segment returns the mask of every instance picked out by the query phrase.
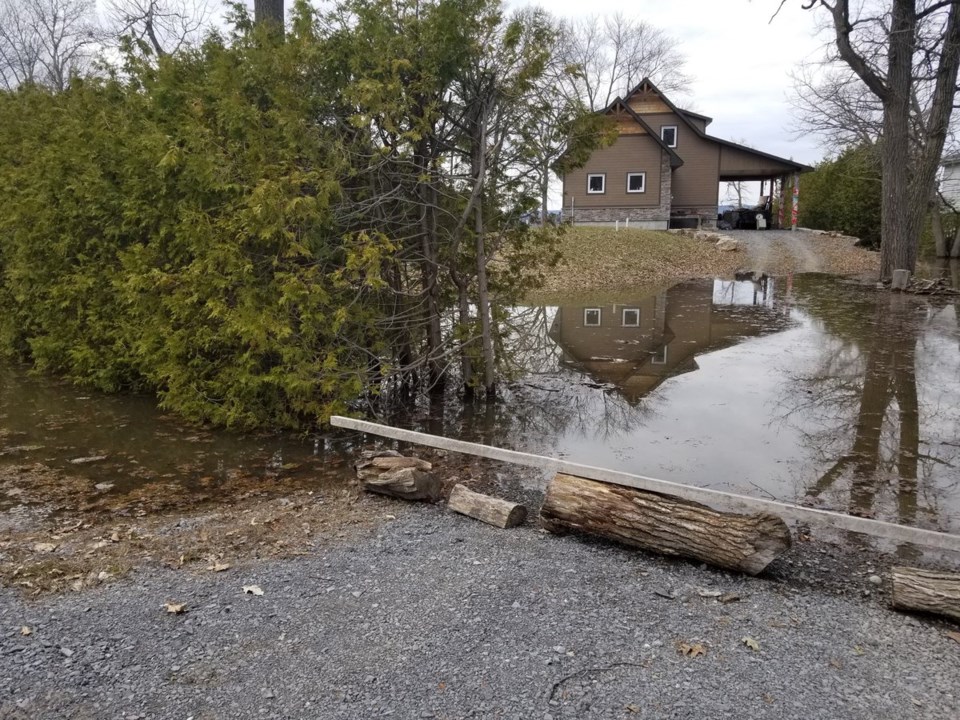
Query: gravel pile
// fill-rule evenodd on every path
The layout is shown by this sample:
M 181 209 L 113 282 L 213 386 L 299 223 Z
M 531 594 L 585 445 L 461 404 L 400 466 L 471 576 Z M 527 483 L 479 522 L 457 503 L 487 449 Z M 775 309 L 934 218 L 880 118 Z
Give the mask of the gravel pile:
M 254 562 L 214 574 L 146 567 L 118 582 L 83 592 L 27 600 L 10 589 L 0 590 L 0 717 L 7 718 L 571 718 L 947 718 L 960 716 L 960 645 L 947 635 L 948 626 L 889 612 L 876 597 L 881 590 L 868 577 L 876 558 L 806 542 L 764 578 L 749 578 L 576 538 L 548 536 L 531 525 L 503 532 L 430 506 L 409 507 L 383 499 L 383 509 L 398 517 L 368 535 L 337 545 L 324 544 L 302 558 Z M 185 604 L 184 614 L 167 613 L 164 603 Z M 245 594 L 242 587 L 254 585 L 264 594 Z

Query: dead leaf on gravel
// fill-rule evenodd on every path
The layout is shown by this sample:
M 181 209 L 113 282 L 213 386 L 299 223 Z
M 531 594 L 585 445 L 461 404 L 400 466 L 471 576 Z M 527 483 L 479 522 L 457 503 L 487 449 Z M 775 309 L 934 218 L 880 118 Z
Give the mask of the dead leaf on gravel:
M 242 589 L 245 594 L 251 594 L 256 596 L 260 596 L 264 595 L 264 591 L 260 587 L 256 585 L 250 585 L 248 586 L 243 586 Z
M 173 614 L 177 615 L 182 614 L 186 612 L 186 604 L 171 603 L 169 602 L 164 604 L 164 607 L 169 614 Z
M 30 627 L 26 626 L 22 626 L 20 632 L 21 636 L 28 636 L 32 634 L 32 631 Z
M 33 547 L 34 551 L 40 553 L 52 553 L 57 549 L 57 545 L 54 543 L 36 543 Z
M 700 643 L 692 644 L 681 642 L 677 644 L 677 649 L 680 654 L 693 658 L 700 656 L 705 655 L 707 651 L 704 645 Z
M 640 713 L 641 709 L 638 705 L 634 704 L 630 704 L 624 707 L 630 713 L 636 714 Z
M 120 541 L 120 536 L 118 532 L 115 531 L 111 534 L 110 541 L 116 543 Z
M 746 636 L 741 639 L 741 642 L 747 646 L 751 650 L 756 652 L 760 650 L 760 647 L 757 641 L 751 637 Z
M 960 632 L 952 631 L 947 631 L 945 634 L 947 638 L 951 639 L 960 644 Z
M 718 597 L 718 601 L 722 604 L 727 604 L 735 602 L 739 602 L 741 598 L 739 594 L 731 592 L 732 593 L 727 593 Z
M 227 563 L 214 562 L 212 565 L 208 566 L 208 570 L 215 572 L 223 572 L 231 568 L 231 564 Z

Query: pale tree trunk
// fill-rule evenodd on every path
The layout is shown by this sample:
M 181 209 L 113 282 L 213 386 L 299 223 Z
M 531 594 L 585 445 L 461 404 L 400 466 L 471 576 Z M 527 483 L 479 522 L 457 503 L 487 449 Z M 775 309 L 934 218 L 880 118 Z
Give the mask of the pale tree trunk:
M 938 258 L 948 257 L 948 253 L 940 208 L 935 204 L 931 210 L 931 228 L 935 245 L 935 253 Z

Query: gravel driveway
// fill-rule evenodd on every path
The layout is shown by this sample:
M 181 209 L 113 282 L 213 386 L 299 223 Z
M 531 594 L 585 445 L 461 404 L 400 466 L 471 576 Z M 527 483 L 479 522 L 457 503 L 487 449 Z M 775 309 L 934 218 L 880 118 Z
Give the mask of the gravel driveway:
M 960 645 L 947 635 L 948 626 L 887 611 L 869 579 L 871 558 L 805 542 L 765 578 L 749 578 L 576 538 L 546 535 L 530 525 L 504 532 L 430 506 L 410 507 L 384 500 L 381 509 L 398 517 L 350 544 L 320 545 L 302 558 L 256 562 L 218 573 L 146 568 L 123 580 L 86 592 L 26 600 L 8 588 L 0 592 L 0 717 L 7 718 L 560 718 L 951 718 L 960 716 Z M 167 614 L 164 602 L 185 603 L 185 614 Z M 242 593 L 244 584 L 262 587 L 263 596 Z M 741 600 L 721 604 L 720 593 L 736 593 Z M 862 567 L 842 566 L 852 556 Z
M 782 275 L 793 272 L 827 272 L 842 274 L 876 273 L 879 268 L 879 254 L 856 248 L 853 244 L 854 238 L 833 237 L 801 230 L 796 231 L 784 230 L 734 230 L 722 232 L 740 241 L 746 251 L 746 257 L 743 263 L 745 269 L 770 275 Z

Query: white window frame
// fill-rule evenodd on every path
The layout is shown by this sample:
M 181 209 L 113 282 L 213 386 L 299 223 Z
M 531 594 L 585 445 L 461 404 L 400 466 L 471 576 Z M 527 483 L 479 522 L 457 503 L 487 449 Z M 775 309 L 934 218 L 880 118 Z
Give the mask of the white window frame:
M 602 324 L 602 308 L 594 307 L 584 308 L 583 313 L 583 323 L 584 327 L 600 327 Z M 594 324 L 588 321 L 588 314 L 593 312 L 596 313 L 597 320 Z
M 676 148 L 678 143 L 678 126 L 674 125 L 672 126 L 668 125 L 666 126 L 661 126 L 660 132 L 661 134 L 661 139 L 666 143 L 668 147 L 672 148 Z M 670 130 L 673 129 L 673 142 L 672 144 L 666 141 L 664 137 L 664 130 Z
M 638 194 L 645 193 L 646 189 L 646 172 L 627 172 L 626 191 L 629 194 Z M 630 183 L 631 177 L 639 176 L 642 178 L 641 189 L 637 190 L 631 190 Z
M 640 327 L 641 312 L 639 307 L 625 307 L 622 309 L 621 320 L 621 327 Z M 636 321 L 629 323 L 627 322 L 627 313 L 635 313 Z
M 587 182 L 586 186 L 587 190 L 587 194 L 605 194 L 606 184 L 606 173 L 591 173 L 587 175 Z M 596 177 L 602 178 L 602 190 L 591 190 L 591 180 Z
M 667 364 L 668 353 L 668 349 L 667 345 L 663 345 L 651 358 L 651 364 L 658 365 L 663 365 Z

